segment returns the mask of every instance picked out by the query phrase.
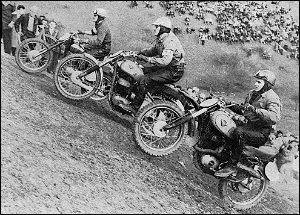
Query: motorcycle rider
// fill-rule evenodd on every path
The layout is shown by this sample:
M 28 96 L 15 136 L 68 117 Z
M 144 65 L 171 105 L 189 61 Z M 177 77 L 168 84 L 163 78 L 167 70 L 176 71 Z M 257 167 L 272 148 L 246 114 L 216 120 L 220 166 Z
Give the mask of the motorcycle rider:
M 222 169 L 215 172 L 215 176 L 222 177 L 226 177 L 230 175 L 236 171 L 236 165 L 239 161 L 242 150 L 244 144 L 250 145 L 254 147 L 258 147 L 263 145 L 266 143 L 270 133 L 274 131 L 274 127 L 281 117 L 281 112 L 282 106 L 281 101 L 278 95 L 274 92 L 272 88 L 275 84 L 276 78 L 275 74 L 271 71 L 267 70 L 259 70 L 254 76 L 256 79 L 255 85 L 255 89 L 251 90 L 247 95 L 245 101 L 243 105 L 236 105 L 229 108 L 236 113 L 243 115 L 247 119 L 247 123 L 236 128 L 233 133 L 234 144 L 236 144 L 233 151 L 232 162 L 228 164 Z M 229 104 L 232 102 L 227 102 L 225 103 Z
M 174 83 L 178 81 L 182 78 L 184 71 L 184 59 L 185 53 L 181 44 L 179 40 L 171 30 L 171 22 L 169 18 L 165 17 L 158 18 L 153 24 L 154 30 L 154 35 L 156 36 L 155 43 L 153 47 L 144 49 L 137 53 L 138 54 L 137 59 L 146 61 L 146 62 L 150 63 L 150 67 L 143 67 L 144 75 L 141 79 L 138 84 L 139 95 L 137 97 L 136 101 L 133 105 L 138 109 L 142 104 L 147 90 L 152 88 L 157 85 L 169 84 Z
M 93 40 L 87 39 L 84 41 L 88 44 L 85 47 L 86 52 L 90 54 L 96 58 L 97 59 L 101 61 L 103 60 L 105 56 L 109 55 L 109 54 L 111 50 L 111 33 L 108 25 L 106 21 L 107 15 L 107 11 L 102 8 L 98 8 L 93 11 L 93 22 L 95 22 L 95 27 L 92 29 L 88 31 L 84 31 L 78 30 L 79 34 L 96 35 L 97 35 L 97 39 Z

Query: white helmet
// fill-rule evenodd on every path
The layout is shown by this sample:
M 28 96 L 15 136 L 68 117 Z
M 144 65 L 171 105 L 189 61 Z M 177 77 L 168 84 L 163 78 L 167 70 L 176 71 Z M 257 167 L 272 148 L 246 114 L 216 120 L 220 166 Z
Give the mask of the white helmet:
M 273 86 L 275 85 L 276 77 L 274 73 L 272 71 L 268 70 L 259 70 L 254 76 L 255 78 L 262 79 L 268 82 Z
M 107 11 L 105 9 L 101 8 L 98 8 L 94 10 L 93 13 L 93 14 L 103 17 L 107 17 Z
M 154 23 L 151 23 L 154 25 L 163 26 L 167 28 L 171 29 L 171 20 L 167 17 L 160 17 L 162 18 L 158 18 Z

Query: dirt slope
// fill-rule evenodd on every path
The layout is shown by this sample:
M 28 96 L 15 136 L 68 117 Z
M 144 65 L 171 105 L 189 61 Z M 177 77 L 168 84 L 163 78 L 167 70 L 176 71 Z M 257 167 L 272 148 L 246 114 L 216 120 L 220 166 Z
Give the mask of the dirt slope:
M 74 102 L 66 99 L 59 95 L 50 76 L 45 73 L 37 75 L 30 75 L 23 72 L 18 68 L 13 58 L 4 54 L 1 46 L 1 197 L 1 213 L 220 213 L 243 213 L 239 211 L 224 211 L 217 190 L 217 180 L 196 170 L 191 163 L 191 149 L 186 146 L 171 155 L 161 158 L 154 158 L 145 154 L 133 142 L 130 126 L 133 119 L 119 115 L 111 110 L 106 102 Z M 282 182 L 275 184 L 276 189 L 270 188 L 262 204 L 246 213 L 299 213 L 299 181 L 291 181 L 286 184 Z M 184 163 L 183 167 L 178 161 Z

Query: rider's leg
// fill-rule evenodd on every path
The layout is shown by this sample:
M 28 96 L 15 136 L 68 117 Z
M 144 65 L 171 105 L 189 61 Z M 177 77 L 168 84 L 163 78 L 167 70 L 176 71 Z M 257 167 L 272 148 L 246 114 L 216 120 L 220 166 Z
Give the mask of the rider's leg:
M 138 89 L 139 93 L 136 98 L 134 106 L 137 108 L 143 103 L 146 93 L 148 89 L 152 89 L 154 86 L 166 84 L 170 84 L 176 82 L 182 77 L 184 71 L 180 72 L 176 72 L 174 68 L 170 67 L 163 67 L 165 68 L 157 67 L 151 67 L 149 68 L 145 68 L 144 71 L 145 75 L 143 76 L 139 82 L 139 84 Z
M 242 152 L 243 146 L 247 144 L 256 147 L 258 147 L 265 144 L 267 140 L 268 136 L 268 131 L 265 129 L 261 129 L 248 126 L 239 126 L 234 130 L 233 135 L 234 142 L 235 146 L 233 148 L 231 160 L 224 168 L 219 170 L 215 172 L 215 176 L 222 177 L 226 177 L 235 172 L 236 170 L 236 165 L 240 160 L 240 159 Z

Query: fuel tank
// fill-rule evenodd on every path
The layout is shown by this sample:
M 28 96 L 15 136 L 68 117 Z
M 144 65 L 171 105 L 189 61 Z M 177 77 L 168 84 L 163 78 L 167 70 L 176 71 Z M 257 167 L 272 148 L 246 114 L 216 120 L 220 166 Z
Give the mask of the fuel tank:
M 123 71 L 134 79 L 134 80 L 139 81 L 144 74 L 142 69 L 137 64 L 132 61 L 125 59 L 127 60 L 125 60 L 118 62 L 118 65 L 122 70 Z

